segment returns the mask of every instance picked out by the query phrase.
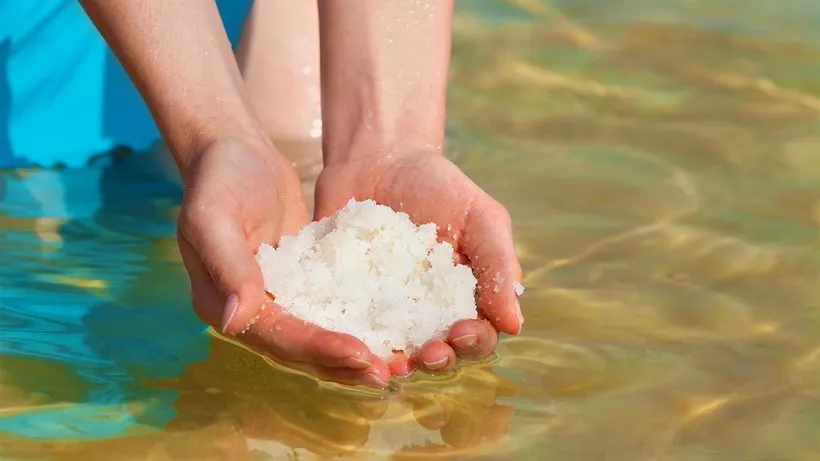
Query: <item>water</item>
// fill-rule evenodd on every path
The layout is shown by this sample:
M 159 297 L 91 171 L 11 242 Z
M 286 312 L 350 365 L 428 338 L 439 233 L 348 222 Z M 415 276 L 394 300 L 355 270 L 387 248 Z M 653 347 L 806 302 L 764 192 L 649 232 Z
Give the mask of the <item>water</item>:
M 7 172 L 2 175 L 0 279 L 0 459 L 46 460 L 322 459 L 334 455 L 355 459 L 710 460 L 814 460 L 820 452 L 820 64 L 820 5 L 806 0 L 756 1 L 727 0 L 509 1 L 472 0 L 458 5 L 449 116 L 450 156 L 512 212 L 528 290 L 521 300 L 527 321 L 522 337 L 505 339 L 494 362 L 466 367 L 453 377 L 418 378 L 386 399 L 340 392 L 275 367 L 243 349 L 208 334 L 189 309 L 185 276 L 174 247 L 173 221 L 179 192 L 145 161 L 120 156 L 81 170 Z

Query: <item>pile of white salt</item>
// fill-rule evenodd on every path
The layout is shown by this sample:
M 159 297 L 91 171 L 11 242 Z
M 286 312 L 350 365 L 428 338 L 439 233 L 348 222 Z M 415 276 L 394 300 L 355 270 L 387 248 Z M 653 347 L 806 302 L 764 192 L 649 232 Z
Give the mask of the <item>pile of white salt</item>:
M 277 248 L 264 244 L 260 246 L 256 257 L 262 271 L 266 291 L 273 295 L 277 304 L 296 317 L 331 331 L 350 334 L 360 339 L 378 356 L 388 359 L 395 350 L 413 351 L 432 338 L 443 338 L 451 325 L 461 319 L 474 319 L 478 316 L 475 301 L 476 279 L 468 266 L 454 263 L 454 251 L 450 243 L 438 243 L 435 223 L 416 226 L 407 215 L 369 200 L 361 202 L 352 201 L 333 215 L 304 227 L 297 235 L 282 237 Z

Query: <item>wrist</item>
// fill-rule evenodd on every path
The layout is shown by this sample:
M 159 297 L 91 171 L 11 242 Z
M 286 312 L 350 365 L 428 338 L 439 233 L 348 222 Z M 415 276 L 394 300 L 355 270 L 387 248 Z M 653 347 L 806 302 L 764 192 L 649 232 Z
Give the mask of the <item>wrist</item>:
M 413 122 L 404 123 L 398 122 L 399 130 L 380 128 L 374 128 L 367 124 L 348 126 L 344 131 L 340 130 L 334 136 L 325 132 L 323 140 L 323 162 L 325 167 L 345 163 L 367 160 L 379 160 L 394 157 L 412 155 L 419 153 L 442 153 L 444 140 L 443 130 L 430 129 L 412 125 Z
M 247 152 L 267 152 L 272 150 L 273 146 L 259 123 L 249 113 L 236 112 L 234 117 L 227 117 L 222 114 L 218 116 L 200 117 L 191 122 L 188 130 L 183 130 L 172 138 L 166 140 L 184 184 L 190 184 L 190 179 L 195 175 L 201 157 L 208 152 L 218 148 L 222 145 L 240 142 L 246 145 L 259 147 L 256 149 L 251 149 Z
M 363 75 L 359 80 L 346 82 L 344 92 L 330 92 L 329 98 L 323 99 L 323 154 L 325 166 L 359 160 L 421 152 L 442 151 L 445 127 L 446 84 L 428 85 L 415 91 L 412 87 L 402 88 L 395 84 L 389 88 Z
M 320 17 L 323 151 L 325 166 L 365 158 L 417 151 L 441 151 L 444 135 L 447 78 L 450 55 L 450 37 L 453 1 L 433 2 L 357 0 L 348 2 L 319 2 Z

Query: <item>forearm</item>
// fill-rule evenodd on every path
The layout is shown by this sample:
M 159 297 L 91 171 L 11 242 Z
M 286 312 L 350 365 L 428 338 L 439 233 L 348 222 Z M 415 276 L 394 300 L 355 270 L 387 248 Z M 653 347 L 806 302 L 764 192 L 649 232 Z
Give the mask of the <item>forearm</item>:
M 215 4 L 208 0 L 80 0 L 83 7 L 121 62 L 146 102 L 180 170 L 200 148 L 225 132 L 245 130 L 253 123 L 242 96 L 241 78 Z
M 450 54 L 453 0 L 356 0 L 334 1 L 319 1 L 321 38 L 322 105 L 325 165 L 365 156 L 393 153 L 399 150 L 410 150 L 440 148 L 443 141 L 447 78 Z

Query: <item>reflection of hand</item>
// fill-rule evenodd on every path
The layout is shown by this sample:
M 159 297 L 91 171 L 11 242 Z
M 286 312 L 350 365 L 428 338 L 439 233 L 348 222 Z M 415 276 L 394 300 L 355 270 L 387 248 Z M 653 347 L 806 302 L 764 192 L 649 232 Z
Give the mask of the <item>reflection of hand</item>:
M 521 281 L 521 269 L 515 252 L 509 215 L 502 205 L 495 201 L 438 151 L 414 154 L 366 157 L 328 165 L 318 178 L 316 192 L 316 218 L 327 216 L 342 207 L 351 198 L 370 199 L 407 213 L 416 224 L 434 222 L 440 226 L 439 237 L 452 243 L 462 261 L 471 265 L 478 279 L 479 320 L 461 320 L 453 326 L 446 341 L 434 340 L 427 343 L 419 353 L 417 363 L 430 371 L 444 371 L 454 367 L 456 355 L 466 358 L 484 358 L 496 348 L 498 331 L 517 335 L 523 321 L 513 283 Z M 413 370 L 408 360 L 401 358 L 391 364 L 392 373 L 404 375 Z
M 216 142 L 205 149 L 183 172 L 185 195 L 180 211 L 179 226 L 179 244 L 184 263 L 190 277 L 193 301 L 197 314 L 211 325 L 220 326 L 223 330 L 288 365 L 332 381 L 380 386 L 390 378 L 385 363 L 374 358 L 364 344 L 351 336 L 327 332 L 285 314 L 266 298 L 261 273 L 253 253 L 262 242 L 275 243 L 283 235 L 295 232 L 309 221 L 299 179 L 290 163 L 261 138 L 249 137 L 242 141 L 233 140 Z
M 258 357 L 226 341 L 214 340 L 208 359 L 190 366 L 175 385 L 180 394 L 175 406 L 178 417 L 169 424 L 172 434 L 179 430 L 187 432 L 186 440 L 199 440 L 217 433 L 223 451 L 230 447 L 232 459 L 239 459 L 253 449 L 284 455 L 304 451 L 328 457 L 356 452 L 360 454 L 418 450 L 441 452 L 483 448 L 482 443 L 492 442 L 504 436 L 513 409 L 496 404 L 497 397 L 513 395 L 516 391 L 514 384 L 494 374 L 488 366 L 472 367 L 463 371 L 455 381 L 409 383 L 401 392 L 386 399 L 374 394 L 355 393 L 321 385 L 312 378 L 276 368 Z M 424 448 L 404 446 L 413 437 L 430 441 Z M 182 440 L 172 439 L 171 444 L 182 444 Z M 204 448 L 194 448 L 188 457 Z
M 370 422 L 379 418 L 385 411 L 387 402 L 375 396 L 340 392 L 321 385 L 312 378 L 275 367 L 240 347 L 226 341 L 215 339 L 212 343 L 210 355 L 207 360 L 190 365 L 180 379 L 178 386 L 180 395 L 175 405 L 178 417 L 169 424 L 171 428 L 193 430 L 218 431 L 214 426 L 228 428 L 221 436 L 224 446 L 247 447 L 248 439 L 253 439 L 258 446 L 268 445 L 290 450 L 303 449 L 329 456 L 342 454 L 363 446 L 367 441 L 370 431 Z M 238 440 L 227 441 L 228 433 Z
M 516 390 L 514 384 L 494 374 L 489 367 L 465 371 L 460 380 L 450 385 L 439 383 L 426 383 L 408 388 L 403 399 L 412 406 L 415 419 L 424 428 L 440 432 L 442 441 L 452 448 L 461 449 L 468 448 L 479 449 L 481 443 L 493 442 L 498 440 L 506 434 L 509 423 L 513 415 L 513 408 L 495 403 L 499 397 L 512 396 Z

